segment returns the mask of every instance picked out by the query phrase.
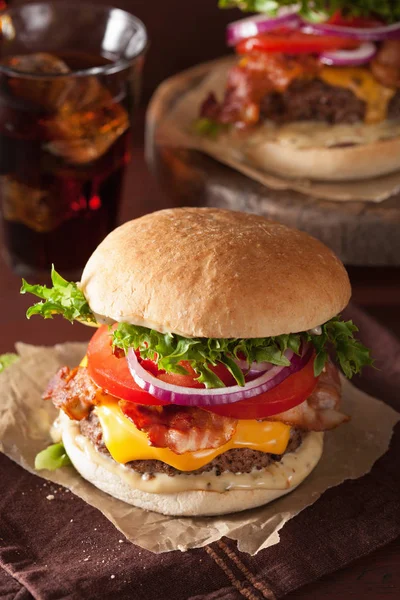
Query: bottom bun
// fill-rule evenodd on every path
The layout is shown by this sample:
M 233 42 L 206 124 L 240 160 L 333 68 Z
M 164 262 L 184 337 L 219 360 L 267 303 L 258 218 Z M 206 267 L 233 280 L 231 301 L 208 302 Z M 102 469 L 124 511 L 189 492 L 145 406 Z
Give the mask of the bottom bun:
M 267 172 L 272 172 L 287 178 L 304 178 L 319 181 L 344 181 L 361 180 L 389 174 L 400 170 L 400 137 L 388 140 L 381 140 L 370 143 L 352 145 L 340 147 L 310 147 L 304 148 L 293 145 L 270 141 L 261 142 L 247 147 L 245 152 L 248 159 L 259 168 Z
M 207 516 L 227 514 L 261 506 L 270 502 L 294 490 L 313 470 L 321 457 L 323 448 L 323 433 L 309 432 L 303 439 L 303 443 L 295 452 L 286 454 L 281 462 L 257 472 L 257 488 L 239 489 L 241 482 L 248 487 L 249 474 L 232 474 L 235 488 L 222 492 L 194 489 L 189 489 L 172 493 L 157 493 L 144 491 L 137 486 L 143 487 L 143 476 L 126 467 L 115 462 L 112 458 L 97 451 L 91 441 L 81 435 L 77 423 L 63 416 L 60 421 L 63 442 L 67 453 L 78 472 L 94 486 L 116 498 L 134 506 L 166 515 L 179 516 Z M 277 479 L 277 471 L 285 469 L 285 457 L 296 456 L 296 469 L 291 469 L 292 473 L 285 489 L 268 489 L 267 485 Z M 182 474 L 173 476 L 177 483 L 182 476 L 186 482 L 192 477 L 198 479 L 199 475 Z M 156 474 L 154 477 L 160 480 L 160 488 L 168 475 Z M 219 478 L 211 473 L 211 478 Z

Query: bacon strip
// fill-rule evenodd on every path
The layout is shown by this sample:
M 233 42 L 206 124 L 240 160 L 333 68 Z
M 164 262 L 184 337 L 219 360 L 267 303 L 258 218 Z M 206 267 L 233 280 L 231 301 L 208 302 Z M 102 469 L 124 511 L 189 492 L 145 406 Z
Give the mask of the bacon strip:
M 201 109 L 201 116 L 216 120 L 221 123 L 231 123 L 244 127 L 255 124 L 259 121 L 261 100 L 269 93 L 275 91 L 284 92 L 295 79 L 314 77 L 318 73 L 319 67 L 318 62 L 312 57 L 306 55 L 292 58 L 280 53 L 272 53 L 268 54 L 256 53 L 244 57 L 229 72 L 225 96 L 221 106 L 217 102 L 215 97 L 212 93 L 205 101 Z
M 63 367 L 51 379 L 43 396 L 45 400 L 50 399 L 57 408 L 63 410 L 72 420 L 82 420 L 88 416 L 92 407 L 99 403 L 100 397 L 104 397 L 104 393 L 92 380 L 87 372 L 87 368 L 78 367 L 71 370 L 69 367 Z
M 146 406 L 120 400 L 119 405 L 126 416 L 131 419 L 138 429 L 146 433 L 152 446 L 168 449 L 178 454 L 220 447 L 227 443 L 235 433 L 237 420 L 227 417 L 220 416 L 196 407 L 184 407 L 175 405 L 165 406 Z M 280 421 L 303 430 L 323 431 L 336 427 L 349 419 L 339 411 L 341 388 L 338 370 L 329 362 L 325 368 L 313 393 L 305 402 L 287 411 L 268 417 L 269 421 Z M 64 366 L 50 381 L 43 398 L 52 400 L 55 406 L 65 412 L 69 418 L 79 421 L 88 417 L 92 408 L 103 399 L 106 393 L 93 382 L 86 369 L 81 367 L 73 369 Z
M 321 375 L 315 389 L 309 398 L 299 405 L 287 411 L 268 417 L 268 420 L 275 421 L 280 421 L 304 430 L 323 431 L 335 428 L 341 424 L 348 421 L 349 417 L 339 411 L 341 399 L 341 385 L 338 370 L 332 363 L 328 362 L 325 367 L 324 371 Z
M 371 63 L 371 70 L 376 79 L 384 86 L 391 88 L 400 88 L 400 40 L 387 40 L 382 45 L 378 53 Z
M 138 429 L 147 433 L 151 445 L 161 448 L 168 448 L 177 454 L 219 447 L 227 443 L 234 436 L 237 420 L 213 414 L 196 407 L 186 407 L 173 405 L 167 406 L 144 406 L 121 400 L 119 403 L 122 410 L 127 417 L 132 420 Z

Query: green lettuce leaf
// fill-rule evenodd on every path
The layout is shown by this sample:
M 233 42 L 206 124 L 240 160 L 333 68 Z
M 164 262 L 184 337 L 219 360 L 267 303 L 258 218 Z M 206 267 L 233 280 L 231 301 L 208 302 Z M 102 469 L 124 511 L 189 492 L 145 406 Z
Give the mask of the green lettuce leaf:
M 223 124 L 209 118 L 202 117 L 194 121 L 193 128 L 195 133 L 199 135 L 209 137 L 213 139 L 217 138 L 220 133 L 229 129 L 229 125 Z
M 17 354 L 13 353 L 6 353 L 2 355 L 0 355 L 0 373 L 6 369 L 9 366 L 18 360 L 19 356 Z
M 42 285 L 32 285 L 22 280 L 21 294 L 30 293 L 44 300 L 35 304 L 28 309 L 27 314 L 28 318 L 37 314 L 46 319 L 51 318 L 56 314 L 60 314 L 70 321 L 76 320 L 95 323 L 96 320 L 82 291 L 78 288 L 76 283 L 66 281 L 61 275 L 56 272 L 53 265 L 51 275 L 53 287 L 49 288 Z
M 42 451 L 37 454 L 34 465 L 36 470 L 44 470 L 44 469 L 52 471 L 64 466 L 68 466 L 72 464 L 68 456 L 62 443 L 58 443 L 51 445 Z
M 264 13 L 268 15 L 274 15 L 281 6 L 299 6 L 299 14 L 309 21 L 317 21 L 325 19 L 338 11 L 347 16 L 368 16 L 375 15 L 381 17 L 384 21 L 389 23 L 400 20 L 400 0 L 308 0 L 219 0 L 219 8 L 239 8 L 244 11 L 257 12 Z
M 351 379 L 353 374 L 359 374 L 363 367 L 373 365 L 369 350 L 358 340 L 354 336 L 358 329 L 351 320 L 346 322 L 342 321 L 339 317 L 335 317 L 322 326 L 322 333 L 320 336 L 308 335 L 308 340 L 312 342 L 316 350 L 316 358 L 314 364 L 314 371 L 316 375 L 320 375 L 328 357 L 328 352 L 329 348 L 333 349 L 336 359 L 347 378 Z
M 199 338 L 187 338 L 169 333 L 164 334 L 143 327 L 120 323 L 112 333 L 112 343 L 114 347 L 122 348 L 126 354 L 130 348 L 138 349 L 142 358 L 150 359 L 156 362 L 160 370 L 164 370 L 170 373 L 188 374 L 180 362 L 187 361 L 198 375 L 198 381 L 205 384 L 206 388 L 224 387 L 223 383 L 208 366 L 224 363 L 239 385 L 244 386 L 244 374 L 234 361 L 235 358 L 242 357 L 250 363 L 268 361 L 275 365 L 287 366 L 291 364 L 284 354 L 289 347 L 298 353 L 300 348 L 301 340 L 301 334 L 293 334 L 274 337 L 249 339 Z
M 236 363 L 235 359 L 244 359 L 250 364 L 254 362 L 266 362 L 280 366 L 288 366 L 290 362 L 285 355 L 286 350 L 290 349 L 298 355 L 303 341 L 313 343 L 316 351 L 314 370 L 316 376 L 320 375 L 328 358 L 328 352 L 332 352 L 347 378 L 361 371 L 362 367 L 373 364 L 369 351 L 354 335 L 359 329 L 350 321 L 344 322 L 339 315 L 321 326 L 321 336 L 306 332 L 261 338 L 245 339 L 229 338 L 188 338 L 170 333 L 163 333 L 143 327 L 120 322 L 111 333 L 113 346 L 122 349 L 126 354 L 130 348 L 139 349 L 142 358 L 154 360 L 160 369 L 169 373 L 188 374 L 181 362 L 187 361 L 197 374 L 197 380 L 209 388 L 224 387 L 224 384 L 211 368 L 221 363 L 225 365 L 236 381 L 242 387 L 245 383 L 243 372 Z M 53 287 L 31 285 L 23 280 L 22 293 L 30 292 L 44 300 L 27 309 L 27 317 L 38 314 L 46 318 L 52 318 L 54 314 L 59 314 L 70 320 L 96 323 L 95 318 L 82 292 L 75 283 L 69 283 L 52 268 Z
M 359 373 L 362 367 L 372 364 L 369 350 L 353 337 L 358 328 L 350 321 L 344 322 L 338 316 L 323 324 L 321 335 L 314 335 L 307 332 L 263 338 L 245 339 L 187 338 L 169 333 L 164 334 L 142 327 L 120 323 L 112 333 L 112 344 L 128 353 L 129 348 L 139 349 L 141 357 L 155 361 L 160 369 L 170 373 L 184 374 L 188 373 L 179 362 L 187 361 L 198 375 L 198 381 L 205 384 L 207 388 L 224 387 L 223 383 L 211 369 L 210 365 L 215 366 L 219 363 L 224 363 L 239 385 L 244 386 L 244 374 L 235 363 L 234 358 L 242 358 L 249 363 L 266 361 L 279 366 L 288 366 L 290 362 L 285 355 L 286 350 L 290 349 L 299 354 L 302 341 L 312 342 L 316 350 L 314 370 L 316 376 L 320 375 L 328 357 L 328 351 L 333 348 L 337 359 L 346 377 L 351 378 L 353 374 Z

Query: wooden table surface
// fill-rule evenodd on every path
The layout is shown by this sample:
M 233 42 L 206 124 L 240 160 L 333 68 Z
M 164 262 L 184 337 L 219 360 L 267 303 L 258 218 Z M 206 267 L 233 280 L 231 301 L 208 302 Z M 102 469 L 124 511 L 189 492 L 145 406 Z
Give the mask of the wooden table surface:
M 287 596 L 288 599 L 307 600 L 328 598 L 340 600 L 350 598 L 369 600 L 400 597 L 400 539 L 341 570 Z M 91 333 L 89 329 L 77 324 L 73 325 L 59 318 L 46 321 L 36 317 L 27 322 L 25 318 L 25 311 L 31 300 L 27 296 L 19 296 L 20 278 L 11 272 L 1 255 L 0 261 L 0 354 L 13 349 L 14 344 L 17 340 L 37 344 L 53 344 L 57 342 L 87 340 Z M 400 291 L 399 272 L 395 270 L 367 269 L 350 269 L 353 288 L 353 299 L 400 336 Z M 131 167 L 128 174 L 121 214 L 121 221 L 161 208 L 169 206 L 171 203 L 159 189 L 147 170 L 143 157 L 143 117 L 138 122 L 138 128 Z

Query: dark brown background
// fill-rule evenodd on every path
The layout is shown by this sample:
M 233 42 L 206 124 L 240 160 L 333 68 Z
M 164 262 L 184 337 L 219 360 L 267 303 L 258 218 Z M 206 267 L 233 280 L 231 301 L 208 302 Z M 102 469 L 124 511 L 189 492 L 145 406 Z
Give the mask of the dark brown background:
M 157 84 L 167 76 L 194 64 L 213 58 L 225 52 L 224 37 L 224 24 L 235 18 L 235 11 L 222 12 L 216 8 L 218 0 L 126 0 L 112 3 L 117 6 L 128 9 L 142 19 L 148 27 L 151 43 L 145 72 L 144 89 L 144 100 L 148 99 Z M 400 597 L 400 542 L 399 540 L 346 568 L 289 596 L 296 599 L 349 598 L 371 600 Z M 87 340 L 90 334 L 86 328 L 59 320 L 45 321 L 39 319 L 25 320 L 24 315 L 29 299 L 18 294 L 20 279 L 9 271 L 4 261 L 0 257 L 0 353 L 11 350 L 16 339 L 38 344 L 49 344 L 70 340 Z M 400 333 L 400 287 L 398 270 L 362 269 L 350 269 L 354 292 L 353 299 L 399 335 Z M 143 110 L 138 116 L 132 165 L 129 172 L 121 215 L 121 221 L 170 204 L 149 175 L 143 160 Z

